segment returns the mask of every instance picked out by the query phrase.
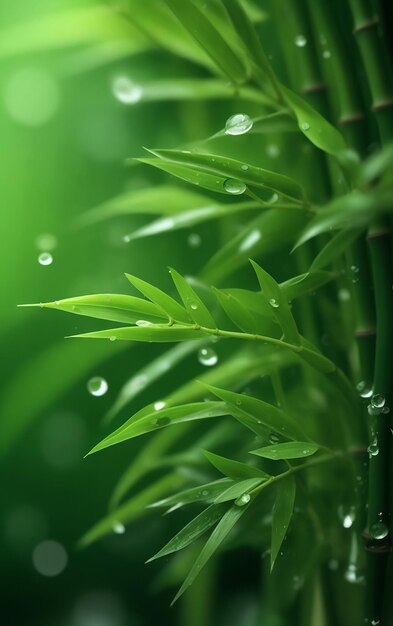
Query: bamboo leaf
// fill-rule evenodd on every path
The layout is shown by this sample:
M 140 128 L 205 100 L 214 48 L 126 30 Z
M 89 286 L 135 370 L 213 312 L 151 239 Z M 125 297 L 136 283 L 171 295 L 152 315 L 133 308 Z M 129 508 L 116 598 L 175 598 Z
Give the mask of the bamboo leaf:
M 268 477 L 262 470 L 247 464 L 215 454 L 206 450 L 202 450 L 204 455 L 210 463 L 224 475 L 234 480 L 240 480 L 258 477 Z
M 218 549 L 224 540 L 244 513 L 248 508 L 248 506 L 241 506 L 233 505 L 223 516 L 204 546 L 198 556 L 184 582 L 173 600 L 173 605 L 193 582 L 203 567 Z
M 314 260 L 310 268 L 310 271 L 319 270 L 327 266 L 339 256 L 343 254 L 350 246 L 362 233 L 364 229 L 346 228 L 333 236 L 330 240 L 320 251 Z
M 271 550 L 271 570 L 272 570 L 282 544 L 287 532 L 293 511 L 296 492 L 296 483 L 294 477 L 290 476 L 278 483 L 277 487 L 276 498 L 273 508 L 272 527 Z
M 232 481 L 225 478 L 185 490 L 160 500 L 149 505 L 150 507 L 171 508 L 179 504 L 184 505 L 202 501 L 205 502 L 213 502 L 217 496 L 234 483 Z
M 281 85 L 280 88 L 285 100 L 297 119 L 298 125 L 301 131 L 315 146 L 328 153 L 336 157 L 341 155 L 346 148 L 345 142 L 340 132 L 333 126 L 301 97 L 288 88 Z
M 170 273 L 176 288 L 191 319 L 197 324 L 204 327 L 212 329 L 216 328 L 217 325 L 206 306 L 196 292 L 182 276 L 172 268 L 170 268 Z
M 272 277 L 256 263 L 251 260 L 252 265 L 254 269 L 263 294 L 272 309 L 272 311 L 283 331 L 285 339 L 290 343 L 297 345 L 301 345 L 300 335 L 293 316 L 286 298 L 282 292 L 280 287 Z
M 97 294 L 70 298 L 51 302 L 27 305 L 18 305 L 24 307 L 33 306 L 45 308 L 55 309 L 85 316 L 119 322 L 128 323 L 135 323 L 142 318 L 152 322 L 164 323 L 167 319 L 163 311 L 154 304 L 143 299 L 127 295 L 113 294 Z
M 166 545 L 147 561 L 147 563 L 180 550 L 186 547 L 195 541 L 220 520 L 225 512 L 227 507 L 224 505 L 211 505 L 192 520 L 169 541 Z
M 225 405 L 219 402 L 202 402 L 198 403 L 193 403 L 181 406 L 166 406 L 160 409 L 154 408 L 154 405 L 149 405 L 137 413 L 128 420 L 120 427 L 105 438 L 91 450 L 88 454 L 92 454 L 111 446 L 170 425 L 174 425 L 196 420 L 205 419 L 226 415 L 227 413 Z
M 307 442 L 299 442 L 287 442 L 268 446 L 253 450 L 249 453 L 265 458 L 274 460 L 303 458 L 315 454 L 319 448 L 318 445 Z
M 323 271 L 311 271 L 297 276 L 296 276 L 280 284 L 280 288 L 288 302 L 307 294 L 312 293 L 317 289 L 336 277 L 335 273 Z
M 201 338 L 205 336 L 203 332 L 195 329 L 190 325 L 186 326 L 178 325 L 165 325 L 154 324 L 147 326 L 140 326 L 122 327 L 70 336 L 74 338 L 99 339 L 108 339 L 111 341 L 121 340 L 130 341 L 153 342 L 175 342 Z
M 232 293 L 226 293 L 217 289 L 213 288 L 213 290 L 218 300 L 228 317 L 238 328 L 247 333 L 255 333 L 257 328 L 255 317 L 251 314 L 240 298 L 235 297 Z
M 174 14 L 215 64 L 229 79 L 235 83 L 244 83 L 247 77 L 243 63 L 233 51 L 233 50 L 212 23 L 207 19 L 202 11 L 190 0 L 187 3 L 182 0 L 165 0 L 166 5 L 172 10 Z
M 229 487 L 216 498 L 215 501 L 216 504 L 233 500 L 235 501 L 239 499 L 240 500 L 243 496 L 243 501 L 247 500 L 250 501 L 250 497 L 248 493 L 257 487 L 268 478 L 249 478 L 238 482 L 234 485 Z
M 141 279 L 129 274 L 124 274 L 131 284 L 148 298 L 167 313 L 169 317 L 176 321 L 186 323 L 190 323 L 190 318 L 184 308 L 175 300 L 158 288 Z
M 259 435 L 265 435 L 267 429 L 288 439 L 303 439 L 304 434 L 294 419 L 287 415 L 281 410 L 259 399 L 246 395 L 206 385 L 210 392 L 224 401 L 230 414 L 243 424 Z

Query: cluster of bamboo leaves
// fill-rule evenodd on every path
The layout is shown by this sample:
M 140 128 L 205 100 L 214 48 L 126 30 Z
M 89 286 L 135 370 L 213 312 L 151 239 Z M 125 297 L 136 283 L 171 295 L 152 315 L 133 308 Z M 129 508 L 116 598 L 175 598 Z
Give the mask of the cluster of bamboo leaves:
M 196 277 L 185 277 L 171 267 L 172 289 L 169 294 L 139 277 L 125 274 L 134 295 L 112 294 L 88 295 L 37 305 L 117 323 L 116 327 L 76 336 L 111 341 L 177 343 L 135 374 L 121 391 L 108 417 L 112 419 L 139 394 L 141 376 L 148 386 L 199 349 L 208 355 L 224 342 L 230 345 L 225 357 L 199 377 L 177 388 L 169 376 L 168 394 L 139 410 L 92 449 L 89 455 L 146 434 L 146 445 L 132 462 L 115 487 L 108 516 L 96 524 L 80 541 L 84 546 L 111 532 L 115 523 L 125 524 L 155 509 L 170 511 L 189 506 L 199 511 L 152 559 L 175 553 L 210 533 L 175 598 L 187 589 L 213 554 L 222 547 L 250 542 L 270 553 L 270 570 L 279 559 L 289 528 L 296 539 L 296 501 L 309 511 L 309 532 L 318 548 L 304 562 L 305 572 L 327 562 L 336 534 L 323 527 L 329 517 L 320 502 L 320 472 L 341 472 L 357 516 L 351 550 L 347 544 L 341 557 L 356 571 L 363 567 L 353 548 L 364 527 L 365 495 L 356 486 L 358 471 L 354 451 L 367 447 L 367 422 L 354 383 L 372 382 L 373 352 L 366 367 L 352 339 L 357 312 L 350 314 L 336 294 L 351 291 L 356 302 L 362 302 L 357 279 L 352 282 L 345 278 L 370 226 L 385 219 L 392 210 L 393 152 L 387 140 L 384 149 L 364 153 L 348 125 L 343 132 L 326 118 L 353 116 L 351 85 L 338 94 L 345 71 L 340 65 L 341 42 L 334 34 L 334 13 L 302 1 L 297 9 L 281 0 L 271 12 L 290 7 L 287 29 L 295 35 L 305 15 L 314 20 L 317 30 L 322 24 L 336 69 L 325 77 L 333 94 L 333 116 L 319 98 L 317 90 L 297 89 L 284 32 L 278 32 L 287 55 L 288 77 L 285 85 L 274 70 L 258 34 L 258 25 L 268 17 L 257 4 L 235 0 L 154 0 L 144 3 L 128 0 L 112 16 L 116 44 L 107 41 L 110 60 L 159 47 L 203 69 L 203 78 L 156 79 L 140 86 L 140 101 L 233 99 L 239 105 L 251 102 L 261 110 L 248 132 L 264 142 L 267 136 L 279 137 L 283 144 L 299 141 L 299 157 L 309 170 L 300 177 L 297 163 L 292 176 L 258 166 L 256 156 L 234 158 L 218 148 L 225 139 L 225 119 L 214 136 L 174 149 L 148 149 L 146 155 L 132 160 L 133 166 L 158 168 L 167 175 L 165 183 L 122 194 L 80 217 L 84 227 L 120 215 L 153 215 L 152 221 L 126 235 L 127 242 L 181 229 L 189 229 L 210 220 L 237 220 L 238 234 L 224 239 Z M 281 252 L 292 265 L 292 276 L 281 283 L 263 267 L 266 256 Z M 100 40 L 103 8 L 97 8 L 95 22 L 86 29 L 92 40 Z M 291 405 L 290 375 L 295 375 L 305 400 Z M 335 348 L 325 351 L 320 336 L 326 326 L 335 335 Z M 243 288 L 236 280 L 240 272 L 255 273 L 254 289 Z M 137 483 L 159 469 L 161 475 L 139 490 Z M 273 392 L 264 397 L 261 377 L 268 377 Z M 318 303 L 319 292 L 331 308 L 322 316 Z M 349 25 L 348 8 L 357 20 L 355 0 L 343 11 Z M 230 449 L 228 457 L 212 451 Z M 186 436 L 194 428 L 192 444 Z M 304 65 L 316 63 L 304 56 Z M 377 620 L 378 609 L 368 617 Z

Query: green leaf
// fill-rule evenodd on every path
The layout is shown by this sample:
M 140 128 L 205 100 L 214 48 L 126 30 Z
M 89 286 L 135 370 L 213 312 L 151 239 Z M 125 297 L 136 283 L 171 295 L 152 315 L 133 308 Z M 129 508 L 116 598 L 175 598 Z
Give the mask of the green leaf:
M 302 439 L 304 434 L 294 419 L 287 415 L 281 410 L 259 399 L 247 395 L 213 387 L 209 385 L 205 385 L 210 392 L 224 401 L 230 414 L 258 435 L 265 435 L 267 429 L 288 439 Z
M 201 173 L 220 177 L 223 192 L 229 194 L 224 185 L 225 181 L 229 179 L 242 182 L 247 186 L 263 189 L 269 189 L 296 200 L 301 200 L 303 196 L 303 190 L 296 181 L 284 175 L 274 172 L 230 158 L 214 154 L 206 154 L 195 152 L 176 150 L 155 150 L 150 151 L 156 156 L 164 161 L 176 164 Z
M 184 308 L 175 300 L 158 288 L 141 279 L 127 273 L 126 272 L 126 277 L 133 286 L 158 306 L 164 310 L 170 318 L 178 322 L 186 323 L 190 323 L 190 318 Z
M 296 117 L 298 124 L 300 130 L 315 146 L 328 153 L 334 156 L 340 156 L 346 148 L 345 142 L 340 132 L 333 126 L 301 97 L 283 85 L 280 85 L 280 89 L 288 105 Z
M 302 458 L 313 455 L 319 449 L 318 445 L 307 442 L 286 442 L 284 443 L 272 445 L 253 450 L 249 453 L 265 458 L 274 460 Z
M 292 516 L 296 492 L 296 483 L 294 477 L 290 476 L 278 482 L 275 502 L 273 508 L 271 547 L 271 571 L 275 562 L 288 529 L 289 524 Z
M 193 582 L 203 567 L 218 549 L 221 544 L 244 513 L 248 508 L 248 506 L 241 506 L 233 505 L 223 516 L 218 524 L 212 533 L 198 556 L 184 582 L 173 600 L 173 605 Z
M 154 408 L 154 405 L 149 405 L 134 415 L 120 427 L 105 438 L 88 453 L 89 455 L 116 444 L 121 443 L 137 436 L 148 433 L 167 426 L 197 420 L 226 415 L 227 413 L 225 405 L 219 402 L 201 402 L 199 403 L 193 403 L 181 406 L 166 406 L 161 409 Z
M 242 62 L 233 51 L 231 47 L 214 26 L 191 0 L 184 2 L 184 0 L 165 0 L 165 2 L 186 29 L 208 55 L 219 69 L 232 81 L 240 84 L 245 82 L 246 78 L 246 71 Z
M 336 278 L 336 274 L 332 272 L 320 271 L 312 271 L 296 276 L 280 284 L 280 288 L 285 297 L 288 302 L 307 294 L 312 293 L 317 289 L 333 279 Z
M 283 331 L 286 341 L 295 345 L 301 345 L 300 335 L 293 316 L 286 298 L 282 292 L 280 287 L 272 277 L 256 263 L 251 260 L 252 265 L 254 269 L 263 294 L 272 309 L 272 311 Z
M 241 480 L 234 485 L 229 487 L 216 498 L 215 501 L 216 504 L 233 500 L 237 500 L 244 496 L 257 487 L 268 478 L 252 478 L 250 479 Z
M 257 324 L 254 316 L 249 311 L 240 298 L 235 297 L 232 293 L 226 293 L 215 288 L 212 288 L 219 302 L 227 315 L 235 325 L 244 332 L 249 333 L 255 333 L 257 329 Z
M 78 543 L 78 547 L 84 548 L 101 538 L 109 534 L 113 533 L 117 524 L 127 524 L 146 515 L 149 511 L 148 505 L 152 503 L 156 498 L 161 496 L 175 488 L 180 487 L 185 479 L 174 472 L 161 478 L 156 482 L 136 494 L 124 504 L 116 510 L 112 512 L 93 526 L 90 530 L 85 533 Z
M 205 450 L 202 450 L 204 455 L 210 463 L 224 475 L 234 480 L 240 480 L 258 477 L 267 477 L 267 475 L 261 470 L 250 465 L 221 456 Z
M 127 323 L 135 323 L 142 318 L 152 322 L 164 323 L 167 319 L 163 311 L 154 304 L 143 299 L 127 295 L 113 294 L 97 294 L 70 298 L 51 302 L 27 305 L 18 305 L 24 307 L 33 306 L 60 310 L 76 314 L 95 318 Z
M 320 251 L 310 267 L 310 271 L 319 270 L 327 266 L 339 256 L 343 254 L 360 235 L 363 231 L 363 229 L 358 229 L 349 227 L 335 234 L 330 240 Z
M 195 541 L 205 533 L 210 528 L 218 522 L 222 517 L 226 510 L 226 505 L 211 505 L 192 520 L 169 541 L 163 548 L 147 561 L 147 563 L 180 550 L 186 547 Z
M 221 249 L 212 256 L 201 272 L 201 277 L 207 282 L 216 283 L 235 270 L 247 264 L 250 257 L 264 256 L 277 251 L 284 246 L 293 242 L 294 237 L 304 226 L 306 221 L 304 216 L 300 211 L 296 212 L 289 210 L 279 210 L 271 209 L 264 212 L 246 225 L 236 236 L 231 238 Z
M 69 336 L 73 338 L 102 339 L 108 339 L 111 341 L 121 340 L 130 341 L 153 342 L 175 342 L 201 338 L 205 336 L 203 332 L 195 329 L 191 325 L 185 326 L 176 324 L 172 325 L 165 325 L 153 324 L 149 326 L 139 326 L 123 327 Z
M 172 268 L 170 268 L 170 273 L 176 288 L 191 319 L 198 325 L 211 329 L 215 329 L 217 325 L 206 306 L 196 292 L 182 276 Z
M 202 501 L 205 502 L 214 501 L 217 496 L 233 484 L 233 481 L 226 479 L 221 479 L 216 481 L 215 481 L 185 490 L 151 504 L 150 507 L 171 508 L 179 504 L 184 505 Z

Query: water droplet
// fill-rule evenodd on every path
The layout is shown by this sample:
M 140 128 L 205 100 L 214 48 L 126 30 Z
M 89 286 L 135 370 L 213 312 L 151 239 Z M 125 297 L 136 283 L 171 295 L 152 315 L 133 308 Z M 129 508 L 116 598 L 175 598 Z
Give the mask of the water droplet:
M 385 403 L 385 397 L 382 395 L 380 394 L 376 394 L 372 396 L 371 401 L 371 405 L 373 408 L 380 409 L 384 407 Z
M 114 522 L 112 526 L 112 529 L 115 534 L 124 534 L 125 532 L 125 527 L 122 523 L 117 521 L 118 522 Z
M 356 388 L 362 398 L 370 398 L 373 394 L 373 388 L 371 384 L 366 381 L 360 381 L 356 386 Z
M 371 537 L 375 539 L 384 539 L 388 534 L 388 528 L 386 524 L 382 522 L 377 522 L 373 524 L 372 524 L 369 530 L 370 534 Z
M 271 298 L 270 300 L 269 298 L 269 303 L 273 308 L 277 308 L 279 307 L 279 303 L 275 298 Z
M 159 410 L 163 409 L 166 405 L 167 404 L 163 401 L 158 401 L 154 403 L 154 409 L 158 411 Z
M 235 500 L 235 504 L 238 506 L 244 506 L 250 502 L 251 496 L 248 494 L 246 493 L 244 494 Z
M 244 252 L 250 249 L 251 248 L 261 239 L 262 235 L 260 230 L 255 229 L 248 233 L 241 243 L 239 247 L 239 252 Z
M 370 623 L 371 623 L 371 626 L 377 626 L 382 622 L 378 619 L 372 619 Z
M 328 50 L 324 50 L 322 54 L 323 58 L 326 59 L 330 59 L 331 57 L 331 52 Z
M 203 490 L 202 492 L 202 496 L 206 497 L 206 495 L 207 497 L 209 493 L 208 490 Z
M 212 348 L 206 347 L 205 348 L 201 348 L 198 353 L 198 359 L 201 364 L 208 367 L 216 365 L 218 361 L 218 357 L 216 353 Z
M 248 171 L 249 167 L 250 166 L 246 164 L 242 164 L 241 166 L 241 170 L 246 171 Z
M 192 233 L 188 236 L 187 241 L 187 242 L 190 247 L 195 248 L 199 247 L 201 243 L 201 238 L 199 234 L 197 233 Z
M 388 406 L 384 406 L 382 409 L 381 413 L 386 414 L 390 413 L 390 408 Z
M 355 265 L 351 265 L 351 268 L 350 268 L 352 272 L 357 273 L 359 272 L 359 268 Z
M 272 433 L 269 437 L 269 439 L 270 443 L 274 444 L 280 442 L 280 439 L 276 434 Z
M 124 76 L 119 76 L 114 79 L 112 86 L 113 93 L 117 99 L 124 104 L 132 104 L 137 103 L 141 99 L 143 94 L 143 90 L 141 86 L 137 85 L 131 81 L 128 77 Z
M 300 126 L 302 130 L 306 131 L 310 129 L 310 124 L 307 122 L 302 122 Z
M 295 37 L 294 42 L 297 47 L 305 47 L 307 43 L 307 40 L 305 36 L 301 34 L 300 34 Z
M 113 335 L 109 337 L 109 340 L 112 342 L 116 341 L 117 337 L 116 339 L 116 336 Z
M 374 439 L 374 441 L 370 443 L 370 444 L 367 449 L 367 451 L 369 454 L 369 458 L 373 457 L 378 455 L 379 451 L 378 443 L 376 439 Z
M 90 379 L 87 384 L 87 388 L 90 394 L 97 397 L 103 396 L 108 390 L 108 383 L 104 378 L 96 376 Z
M 53 259 L 52 255 L 48 252 L 43 252 L 39 254 L 38 259 L 39 264 L 43 266 L 47 266 L 52 264 L 53 260 Z
M 241 181 L 234 179 L 226 179 L 223 185 L 225 190 L 229 193 L 235 195 L 239 195 L 244 193 L 246 189 L 246 184 Z
M 193 302 L 193 303 L 190 304 L 190 308 L 194 311 L 198 309 L 198 305 L 197 304 Z
M 275 201 L 276 203 L 279 197 L 277 193 L 273 193 L 271 197 L 269 198 L 268 202 L 271 204 L 275 203 Z
M 344 576 L 347 581 L 351 583 L 358 584 L 363 582 L 364 581 L 364 577 L 359 575 L 355 564 L 349 564 Z
M 248 115 L 244 114 L 236 114 L 227 119 L 225 126 L 225 134 L 230 135 L 239 135 L 247 133 L 251 129 L 253 125 L 253 121 Z
M 160 427 L 162 427 L 168 425 L 171 421 L 170 417 L 166 416 L 161 416 L 163 417 L 159 417 L 153 421 L 154 424 Z
M 48 233 L 44 233 L 37 236 L 35 243 L 38 250 L 45 251 L 50 251 L 54 250 L 57 246 L 57 238 L 53 235 Z
M 151 326 L 153 325 L 152 322 L 145 320 L 137 320 L 136 322 L 136 326 L 143 327 Z
M 352 515 L 350 514 L 348 514 L 344 516 L 343 523 L 343 527 L 346 528 L 351 528 L 352 525 L 354 520 Z
M 350 291 L 347 289 L 343 288 L 338 291 L 338 297 L 340 301 L 345 302 L 350 300 L 351 296 Z

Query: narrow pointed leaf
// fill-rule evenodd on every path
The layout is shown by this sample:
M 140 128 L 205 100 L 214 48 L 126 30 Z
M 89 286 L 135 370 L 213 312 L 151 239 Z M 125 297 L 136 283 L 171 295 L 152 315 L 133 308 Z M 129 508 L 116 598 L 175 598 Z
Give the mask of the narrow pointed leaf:
M 70 336 L 74 338 L 99 339 L 108 339 L 111 341 L 122 340 L 129 341 L 152 342 L 176 342 L 202 338 L 205 336 L 203 332 L 195 329 L 190 325 L 188 326 L 176 325 L 165 325 L 153 324 L 149 326 L 139 326 L 123 327 L 106 330 L 87 333 Z
M 267 476 L 263 471 L 250 465 L 221 456 L 205 450 L 202 451 L 204 455 L 210 463 L 224 475 L 234 480 L 240 480 L 257 477 L 262 478 Z
M 210 528 L 218 522 L 222 517 L 227 509 L 227 505 L 211 505 L 192 520 L 169 541 L 163 548 L 147 561 L 148 563 L 154 560 L 178 551 L 186 547 L 195 541 L 205 533 Z
M 274 460 L 303 458 L 315 454 L 319 448 L 318 445 L 307 442 L 284 442 L 286 443 L 277 444 L 268 446 L 251 451 L 251 453 L 261 457 Z
M 294 477 L 290 476 L 278 482 L 275 502 L 273 508 L 272 527 L 271 550 L 271 570 L 273 567 L 287 532 L 293 511 L 296 491 L 296 483 Z
M 136 414 L 122 426 L 104 439 L 91 450 L 89 455 L 111 446 L 170 425 L 174 425 L 195 420 L 206 419 L 214 417 L 226 415 L 227 411 L 225 404 L 218 402 L 201 402 L 180 406 L 170 406 L 157 410 L 152 406 L 146 407 Z
M 169 317 L 178 322 L 189 323 L 190 319 L 184 308 L 175 300 L 158 288 L 139 278 L 126 273 L 126 277 L 132 285 L 158 306 L 164 310 L 168 315 Z
M 349 227 L 334 235 L 330 240 L 320 251 L 314 260 L 310 268 L 310 271 L 320 270 L 328 265 L 347 250 L 354 241 L 360 236 L 364 229 Z
M 178 504 L 184 505 L 199 502 L 212 502 L 219 494 L 223 492 L 230 486 L 234 484 L 231 480 L 225 478 L 185 490 L 151 504 L 150 507 L 170 508 Z
M 335 278 L 336 274 L 332 272 L 322 271 L 313 271 L 315 270 L 296 276 L 280 284 L 280 288 L 285 297 L 288 302 L 304 295 L 312 293 L 317 289 Z
M 215 500 L 216 504 L 232 500 L 236 500 L 247 494 L 258 486 L 268 478 L 249 478 L 238 482 L 234 485 L 230 487 L 220 494 Z
M 300 346 L 300 336 L 293 316 L 286 298 L 282 292 L 280 287 L 272 277 L 255 262 L 251 261 L 263 294 L 271 307 L 274 314 L 283 331 L 285 339 L 289 342 Z
M 197 324 L 204 327 L 212 329 L 216 328 L 217 324 L 204 303 L 198 295 L 185 279 L 171 267 L 170 273 L 176 288 L 191 319 Z
M 254 316 L 253 315 L 242 302 L 241 299 L 236 297 L 232 294 L 213 288 L 215 294 L 220 304 L 231 321 L 241 330 L 247 333 L 255 333 L 257 329 L 257 324 Z
M 223 516 L 218 524 L 212 533 L 198 556 L 184 582 L 173 600 L 172 604 L 176 602 L 179 598 L 193 582 L 209 559 L 213 556 L 235 525 L 248 508 L 248 506 L 241 506 L 233 505 Z
M 47 308 L 60 310 L 76 314 L 95 318 L 127 323 L 134 323 L 142 318 L 153 323 L 153 322 L 164 323 L 168 319 L 163 311 L 154 304 L 144 299 L 126 295 L 114 294 L 98 294 L 96 295 L 89 295 L 71 298 L 33 305 L 19 305 L 22 306 L 36 306 Z

